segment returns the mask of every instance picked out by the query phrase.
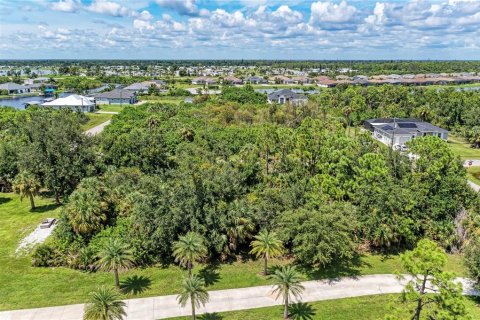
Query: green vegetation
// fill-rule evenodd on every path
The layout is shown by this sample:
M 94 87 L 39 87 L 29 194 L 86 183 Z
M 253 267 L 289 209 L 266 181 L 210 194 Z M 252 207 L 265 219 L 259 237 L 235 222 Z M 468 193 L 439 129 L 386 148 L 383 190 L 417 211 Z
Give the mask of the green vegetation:
M 192 314 L 192 319 L 195 320 L 196 318 L 196 309 L 200 307 L 205 305 L 209 300 L 209 296 L 208 292 L 206 288 L 204 279 L 195 275 L 190 275 L 183 280 L 182 285 L 182 289 L 180 293 L 177 298 L 178 302 L 183 307 L 185 307 L 189 301 L 190 305 Z
M 116 104 L 106 104 L 98 106 L 98 109 L 102 111 L 113 112 L 120 112 L 126 107 L 131 105 L 123 104 L 124 105 Z
M 455 274 L 443 271 L 447 261 L 447 257 L 443 250 L 434 242 L 427 239 L 420 240 L 417 246 L 414 250 L 406 252 L 401 258 L 410 280 L 406 284 L 401 300 L 404 305 L 400 307 L 400 313 L 404 313 L 405 309 L 410 310 L 411 319 L 418 320 L 422 318 L 434 319 L 439 318 L 461 319 L 467 313 L 464 302 L 465 300 L 462 294 L 462 285 L 454 282 Z M 436 294 L 429 294 L 433 291 Z
M 177 105 L 184 101 L 186 97 L 166 96 L 153 96 L 141 95 L 143 96 L 139 96 L 139 100 L 142 101 L 154 102 L 163 103 L 175 104 Z
M 83 319 L 86 320 L 121 320 L 127 315 L 125 311 L 126 305 L 124 301 L 120 301 L 120 296 L 114 290 L 104 287 L 100 287 L 95 291 L 90 294 L 90 298 L 86 306 Z
M 86 115 L 88 119 L 86 123 L 82 124 L 81 128 L 84 130 L 88 130 L 109 120 L 112 118 L 113 114 L 104 114 L 94 113 L 90 113 Z
M 461 158 L 461 159 L 466 160 L 466 159 L 471 160 L 480 160 L 480 149 L 478 149 L 472 148 L 468 142 L 466 142 L 464 138 L 450 134 L 448 140 L 449 145 L 453 152 Z
M 314 313 L 310 319 L 315 320 L 374 320 L 383 319 L 385 315 L 391 311 L 392 306 L 398 303 L 400 296 L 387 294 L 385 295 L 378 295 L 314 302 L 302 305 L 298 314 L 309 314 Z M 278 320 L 282 310 L 281 306 L 271 307 L 219 313 L 215 316 L 199 318 L 205 320 L 211 319 L 226 320 Z M 473 298 L 466 298 L 467 313 L 474 319 L 480 319 L 480 300 Z M 171 318 L 168 320 L 185 320 L 190 319 L 187 317 L 179 317 L 175 318 Z M 407 311 L 401 319 L 409 319 Z
M 475 183 L 479 185 L 480 185 L 480 167 L 471 167 L 467 169 L 467 175 L 470 180 Z
M 434 136 L 415 139 L 410 143 L 411 151 L 420 157 L 414 160 L 387 148 L 382 148 L 367 134 L 350 135 L 346 128 L 359 125 L 364 118 L 384 115 L 409 116 L 417 113 L 449 128 L 472 124 L 470 117 L 474 110 L 477 95 L 450 91 L 432 92 L 420 89 L 385 86 L 377 88 L 339 88 L 324 91 L 306 105 L 295 106 L 260 103 L 258 94 L 249 88 L 230 88 L 219 96 L 202 96 L 192 104 L 177 105 L 155 102 L 125 108 L 99 136 L 86 136 L 80 125 L 85 116 L 74 112 L 36 109 L 20 112 L 8 111 L 0 117 L 2 128 L 0 139 L 0 178 L 3 190 L 12 190 L 11 179 L 24 170 L 35 176 L 44 194 L 53 196 L 56 203 L 63 203 L 56 230 L 47 243 L 34 249 L 33 260 L 13 259 L 9 264 L 19 264 L 20 274 L 9 270 L 6 289 L 14 292 L 2 300 L 2 308 L 35 306 L 82 301 L 98 285 L 113 284 L 112 275 L 105 271 L 135 266 L 123 273 L 118 282 L 126 297 L 179 293 L 181 276 L 187 272 L 176 264 L 188 267 L 195 261 L 192 272 L 205 279 L 209 290 L 265 284 L 274 281 L 258 274 L 266 261 L 272 270 L 278 265 L 295 265 L 303 278 L 310 279 L 378 272 L 392 273 L 399 264 L 397 253 L 414 247 L 423 238 L 433 239 L 447 252 L 459 251 L 478 229 L 477 197 L 466 184 L 466 171 L 447 143 Z M 111 258 L 107 268 L 100 268 L 106 245 L 113 241 L 121 242 L 117 248 L 129 248 Z M 267 245 L 258 246 L 263 229 L 279 236 Z M 464 219 L 465 232 L 458 232 L 456 220 Z M 391 253 L 394 258 L 384 260 L 373 252 Z M 182 235 L 195 234 L 194 241 L 183 241 Z M 132 289 L 132 284 L 139 281 L 144 284 L 141 289 Z M 50 292 L 48 300 L 38 292 Z M 252 261 L 254 254 L 265 261 Z M 441 109 L 447 104 L 456 111 Z M 430 104 L 428 113 L 422 99 Z M 462 268 L 458 263 L 451 268 Z

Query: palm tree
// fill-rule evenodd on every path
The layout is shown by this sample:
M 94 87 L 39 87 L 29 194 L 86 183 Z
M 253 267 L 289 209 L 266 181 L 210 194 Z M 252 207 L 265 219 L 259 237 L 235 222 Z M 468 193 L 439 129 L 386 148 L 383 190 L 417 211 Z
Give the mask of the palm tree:
M 197 261 L 205 257 L 207 253 L 207 249 L 204 244 L 203 237 L 197 233 L 193 232 L 189 232 L 184 236 L 180 237 L 178 241 L 174 242 L 173 247 L 173 254 L 175 258 L 175 261 L 179 263 L 180 265 L 188 268 L 189 274 L 191 277 L 192 273 L 193 261 Z
M 117 289 L 120 285 L 118 271 L 128 270 L 132 266 L 133 262 L 133 257 L 131 252 L 128 247 L 117 239 L 110 239 L 102 249 L 99 254 L 99 259 L 97 265 L 100 270 L 109 271 L 113 271 L 115 275 L 115 282 Z
M 125 302 L 121 301 L 119 294 L 112 289 L 102 286 L 95 291 L 90 293 L 90 297 L 89 302 L 85 305 L 83 320 L 122 320 L 125 315 L 126 317 L 125 306 L 126 306 Z
M 96 189 L 88 187 L 90 188 L 79 188 L 72 193 L 69 198 L 69 202 L 65 207 L 65 211 L 68 217 L 68 219 L 75 233 L 85 235 L 91 234 L 97 231 L 99 231 L 107 220 L 107 204 L 101 197 Z
M 283 252 L 283 245 L 281 241 L 277 237 L 275 233 L 264 230 L 254 237 L 255 240 L 251 242 L 252 251 L 251 249 L 250 253 L 256 255 L 257 258 L 263 257 L 264 261 L 264 275 L 268 275 L 268 259 L 273 257 L 280 256 Z
M 209 299 L 209 295 L 205 287 L 204 280 L 196 275 L 191 275 L 184 279 L 182 283 L 182 289 L 181 293 L 176 297 L 182 307 L 185 307 L 189 300 L 190 300 L 192 312 L 192 319 L 195 320 L 196 316 L 195 309 L 207 303 Z
M 305 288 L 300 283 L 302 279 L 301 276 L 294 266 L 284 266 L 280 269 L 276 270 L 272 277 L 274 284 L 275 290 L 272 292 L 277 294 L 276 300 L 281 296 L 282 296 L 284 304 L 284 319 L 288 319 L 288 308 L 291 295 L 292 296 L 300 301 L 301 295 Z
M 38 194 L 40 187 L 40 183 L 36 177 L 32 174 L 26 171 L 23 171 L 14 178 L 12 182 L 12 187 L 14 192 L 20 195 L 20 200 L 22 201 L 24 197 L 28 197 L 30 200 L 31 210 L 35 209 L 34 196 Z

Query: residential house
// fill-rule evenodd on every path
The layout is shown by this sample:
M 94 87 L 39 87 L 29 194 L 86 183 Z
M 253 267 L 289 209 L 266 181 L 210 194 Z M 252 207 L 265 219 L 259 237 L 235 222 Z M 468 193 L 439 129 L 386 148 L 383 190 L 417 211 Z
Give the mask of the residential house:
M 212 85 L 217 83 L 217 80 L 213 78 L 207 77 L 200 77 L 192 79 L 192 84 L 197 85 Z
M 54 108 L 55 109 L 64 109 L 68 108 L 74 111 L 91 112 L 95 111 L 96 107 L 94 98 L 87 97 L 75 94 L 66 97 L 55 99 L 55 100 L 43 103 L 41 106 Z
M 406 118 L 380 118 L 376 119 L 369 119 L 364 122 L 364 127 L 370 131 L 371 131 L 374 138 L 389 146 L 404 146 L 405 143 L 417 137 L 431 136 L 435 136 L 447 141 L 448 136 L 448 131 L 418 119 Z
M 223 83 L 228 84 L 235 85 L 239 85 L 243 84 L 243 80 L 235 77 L 233 76 L 229 76 L 223 79 Z
M 283 89 L 281 90 L 275 91 L 269 94 L 268 95 L 268 103 L 275 103 L 282 104 L 289 103 L 295 105 L 300 105 L 304 104 L 309 100 L 306 96 L 299 94 L 289 89 Z
M 133 104 L 137 102 L 136 92 L 133 90 L 118 89 L 114 89 L 114 90 L 93 95 L 95 99 L 97 105 L 106 104 Z
M 133 91 L 137 94 L 147 93 L 150 87 L 153 85 L 157 87 L 160 90 L 166 87 L 167 83 L 161 80 L 148 80 L 150 81 L 146 81 L 134 83 L 122 89 L 127 90 L 129 90 Z
M 6 83 L 0 84 L 0 92 L 4 91 L 8 93 L 7 94 L 11 95 L 12 94 L 16 94 L 29 93 L 31 89 L 26 86 L 17 84 L 17 83 L 12 82 L 8 82 Z
M 243 81 L 246 83 L 255 84 L 263 84 L 267 83 L 267 79 L 266 81 L 264 78 L 257 76 L 252 76 L 247 78 Z

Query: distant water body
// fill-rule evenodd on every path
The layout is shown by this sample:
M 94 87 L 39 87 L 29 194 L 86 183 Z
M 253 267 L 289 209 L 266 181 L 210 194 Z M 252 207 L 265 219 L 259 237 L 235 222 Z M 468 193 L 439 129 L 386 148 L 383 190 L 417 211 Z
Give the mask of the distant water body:
M 25 104 L 27 103 L 31 103 L 37 101 L 42 104 L 46 98 L 42 96 L 30 96 L 28 97 L 19 97 L 11 99 L 0 99 L 0 106 L 5 107 L 3 106 L 12 107 L 17 109 L 24 110 L 25 108 Z M 63 93 L 58 96 L 60 97 L 64 97 L 69 95 L 72 93 Z

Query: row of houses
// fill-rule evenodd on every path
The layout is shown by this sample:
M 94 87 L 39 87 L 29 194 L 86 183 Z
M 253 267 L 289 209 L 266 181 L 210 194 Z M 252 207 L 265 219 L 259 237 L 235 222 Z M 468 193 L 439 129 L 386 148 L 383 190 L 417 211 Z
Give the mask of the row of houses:
M 226 77 L 221 81 L 215 78 L 209 77 L 200 77 L 192 79 L 192 84 L 197 85 L 214 85 L 219 83 L 236 85 L 247 84 L 274 84 L 297 85 L 307 85 L 305 84 L 317 85 L 321 87 L 334 87 L 341 84 L 356 85 L 362 85 L 366 86 L 371 85 L 391 84 L 396 85 L 416 85 L 420 86 L 431 85 L 466 84 L 480 82 L 480 76 L 476 76 L 472 73 L 457 73 L 453 74 L 434 74 L 400 75 L 381 75 L 368 77 L 361 75 L 351 77 L 344 75 L 340 75 L 333 79 L 327 76 L 310 77 L 304 76 L 297 76 L 289 77 L 282 75 L 271 76 L 267 79 L 259 76 L 253 76 L 243 79 L 231 76 Z
M 12 82 L 8 82 L 6 83 L 0 84 L 0 92 L 6 92 L 8 95 L 21 94 L 39 92 L 44 91 L 53 90 L 57 89 L 57 86 L 52 84 L 44 83 L 34 83 L 26 85 L 23 85 Z

